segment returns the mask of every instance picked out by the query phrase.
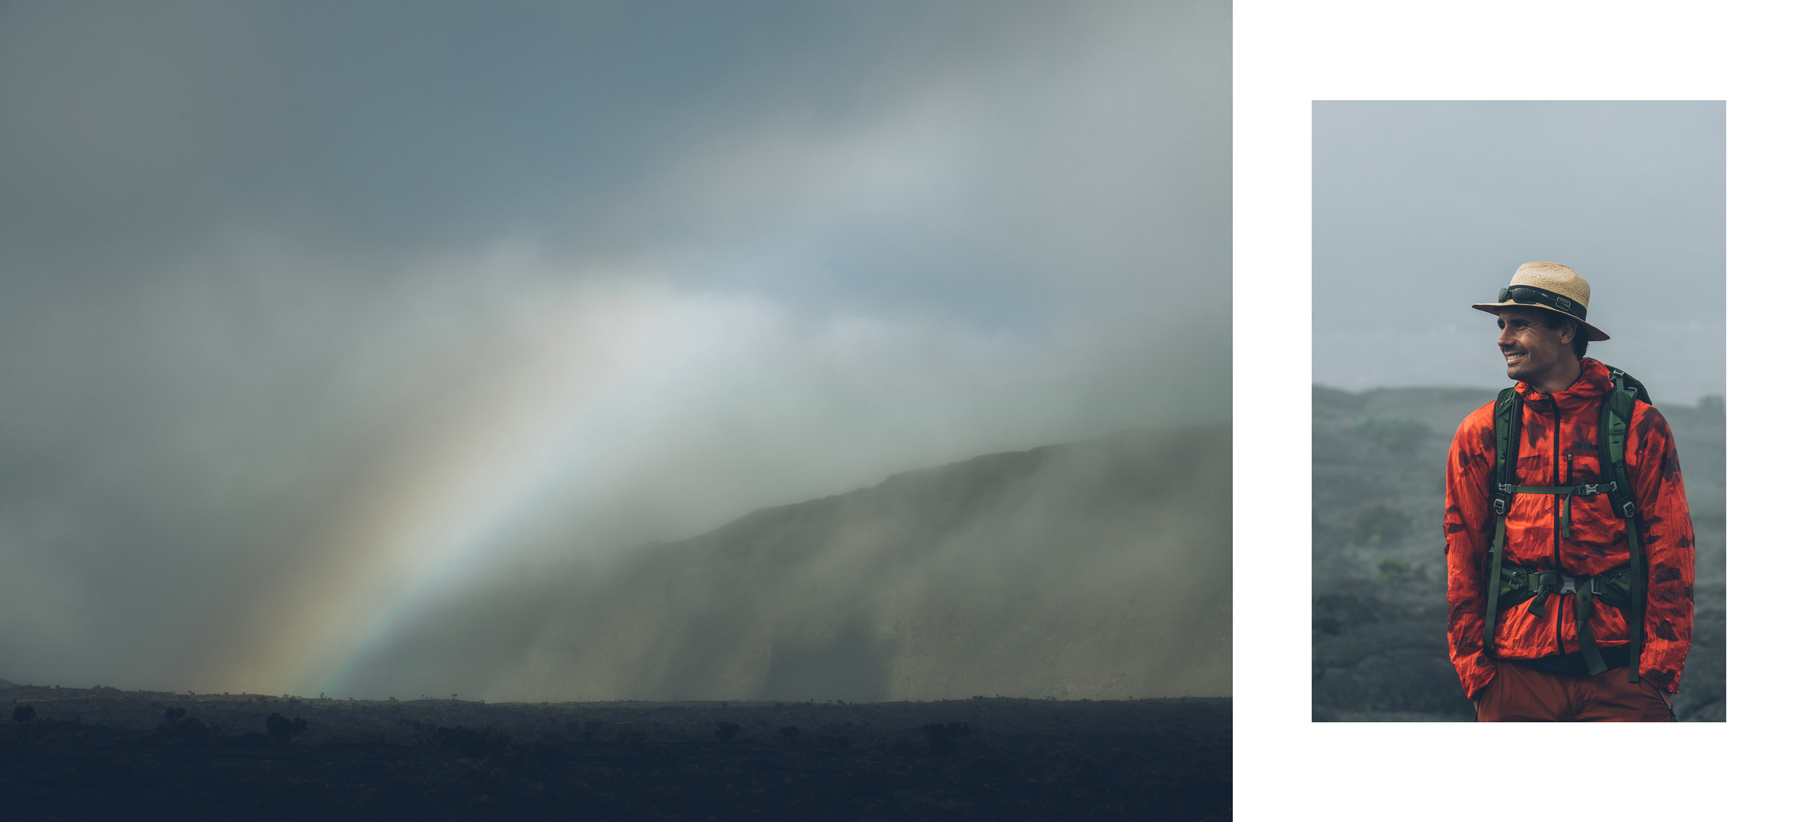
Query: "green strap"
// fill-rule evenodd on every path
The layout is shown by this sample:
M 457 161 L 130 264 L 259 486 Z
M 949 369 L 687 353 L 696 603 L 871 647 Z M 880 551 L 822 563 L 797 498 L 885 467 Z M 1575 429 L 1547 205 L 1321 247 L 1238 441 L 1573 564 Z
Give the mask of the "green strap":
M 1491 571 L 1488 591 L 1484 636 L 1485 645 L 1492 654 L 1494 647 L 1495 630 L 1500 594 L 1501 570 L 1503 563 L 1503 555 L 1505 535 L 1505 521 L 1503 513 L 1497 519 L 1494 529 L 1494 535 L 1490 550 L 1490 563 Z
M 1640 663 L 1646 607 L 1645 589 L 1647 585 L 1643 575 L 1640 544 L 1636 516 L 1627 519 L 1627 532 L 1630 560 L 1632 606 L 1629 618 L 1629 631 L 1631 652 L 1630 683 L 1637 683 L 1639 679 Z
M 1531 572 L 1520 566 L 1504 562 L 1502 572 L 1502 583 L 1500 589 L 1500 600 L 1499 611 L 1503 612 L 1507 611 L 1532 597 L 1533 590 L 1530 585 Z
M 1606 671 L 1606 666 L 1600 655 L 1590 624 L 1593 609 L 1591 585 L 1578 585 L 1576 591 L 1577 606 L 1576 615 L 1578 631 L 1578 642 L 1590 675 L 1596 675 Z
M 1516 566 L 1509 566 L 1508 571 L 1512 579 L 1518 580 L 1518 574 L 1523 573 L 1524 589 L 1532 594 L 1529 613 L 1542 619 L 1545 612 L 1545 604 L 1549 595 L 1561 593 L 1565 582 L 1573 582 L 1576 599 L 1576 621 L 1579 645 L 1590 675 L 1603 673 L 1606 669 L 1590 624 L 1596 585 L 1608 585 L 1617 572 L 1611 572 L 1594 577 L 1577 577 L 1556 571 L 1526 572 Z
M 1489 561 L 1490 569 L 1484 628 L 1484 645 L 1497 661 L 1495 637 L 1504 549 L 1507 512 L 1511 505 L 1518 447 L 1519 419 L 1522 400 L 1514 388 L 1500 390 L 1493 406 L 1493 424 L 1495 436 L 1495 458 L 1493 498 L 1494 522 Z
M 1603 479 L 1615 486 L 1609 495 L 1616 515 L 1625 521 L 1630 562 L 1630 584 L 1632 601 L 1629 616 L 1631 653 L 1630 682 L 1639 682 L 1648 579 L 1644 575 L 1644 561 L 1638 525 L 1639 510 L 1629 479 L 1625 456 L 1629 425 L 1636 402 L 1652 403 L 1643 385 L 1622 371 L 1614 370 L 1611 376 L 1613 385 L 1601 403 L 1601 419 L 1607 453 L 1602 463 Z
M 1555 571 L 1543 571 L 1545 572 L 1528 573 L 1526 577 L 1526 588 L 1532 594 L 1531 603 L 1527 610 L 1533 615 L 1541 618 L 1544 614 L 1544 606 L 1548 595 L 1560 587 L 1560 575 Z
M 1574 496 L 1572 493 L 1563 496 L 1563 503 L 1559 517 L 1562 541 L 1572 541 L 1571 529 L 1572 509 L 1572 501 Z
M 1563 539 L 1567 540 L 1572 539 L 1570 523 L 1572 519 L 1572 499 L 1582 491 L 1593 486 L 1570 485 L 1570 486 L 1539 487 L 1531 486 L 1514 486 L 1513 494 L 1547 494 L 1563 496 L 1562 506 L 1557 512 L 1557 523 Z

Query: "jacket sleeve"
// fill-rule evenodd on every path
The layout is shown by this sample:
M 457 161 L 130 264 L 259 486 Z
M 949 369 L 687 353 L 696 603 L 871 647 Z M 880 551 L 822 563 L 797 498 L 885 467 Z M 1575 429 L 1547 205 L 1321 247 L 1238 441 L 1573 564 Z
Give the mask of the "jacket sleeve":
M 1684 662 L 1691 645 L 1693 620 L 1694 537 L 1676 448 L 1665 419 L 1654 407 L 1640 404 L 1627 456 L 1632 473 L 1632 484 L 1641 509 L 1641 539 L 1648 576 L 1643 650 L 1640 668 L 1642 678 L 1660 689 L 1676 693 Z
M 1487 580 L 1483 573 L 1492 536 L 1493 520 L 1490 508 L 1489 491 L 1493 447 L 1492 406 L 1488 404 L 1465 419 L 1454 436 L 1447 460 L 1445 480 L 1446 497 L 1444 527 L 1446 564 L 1448 645 L 1451 660 L 1465 693 L 1471 699 L 1496 676 L 1494 663 L 1484 646 L 1484 636 Z

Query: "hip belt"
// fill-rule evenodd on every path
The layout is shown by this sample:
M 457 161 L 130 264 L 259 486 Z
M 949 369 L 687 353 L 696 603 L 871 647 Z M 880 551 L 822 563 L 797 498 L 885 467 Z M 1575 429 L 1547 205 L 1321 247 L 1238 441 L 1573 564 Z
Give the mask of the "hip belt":
M 1508 610 L 1528 600 L 1532 603 L 1527 610 L 1536 617 L 1543 617 L 1545 601 L 1550 594 L 1573 594 L 1576 598 L 1576 619 L 1579 646 L 1591 675 L 1604 672 L 1606 668 L 1590 625 L 1594 599 L 1626 610 L 1632 606 L 1630 566 L 1623 566 L 1592 576 L 1579 576 L 1555 570 L 1535 571 L 1509 563 L 1502 563 L 1499 573 L 1499 610 Z

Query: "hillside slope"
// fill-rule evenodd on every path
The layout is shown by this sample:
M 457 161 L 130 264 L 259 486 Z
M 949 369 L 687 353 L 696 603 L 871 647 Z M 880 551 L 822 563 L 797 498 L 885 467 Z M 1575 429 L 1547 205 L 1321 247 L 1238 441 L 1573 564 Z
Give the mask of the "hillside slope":
M 680 542 L 643 547 L 624 558 L 588 569 L 567 569 L 414 634 L 382 657 L 389 670 L 423 672 L 458 646 L 506 649 L 502 659 L 484 658 L 482 670 L 437 668 L 429 675 L 490 699 L 772 699 L 917 700 L 987 696 L 1098 698 L 1229 695 L 1231 678 L 1231 433 L 1228 425 L 1124 433 L 1092 441 L 988 455 L 951 465 L 894 475 L 878 485 L 831 497 L 757 511 L 710 533 Z M 373 670 L 347 693 L 410 693 Z

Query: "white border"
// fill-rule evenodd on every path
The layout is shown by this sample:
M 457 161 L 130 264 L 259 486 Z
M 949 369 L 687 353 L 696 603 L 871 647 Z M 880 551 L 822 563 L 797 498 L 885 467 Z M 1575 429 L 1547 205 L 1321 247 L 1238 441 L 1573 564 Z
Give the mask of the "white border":
M 1800 579 L 1800 537 L 1793 532 L 1786 490 L 1796 489 L 1793 409 L 1781 411 L 1799 377 L 1784 342 L 1794 236 L 1800 231 L 1794 138 L 1800 70 L 1794 13 L 1775 3 L 1680 4 L 1630 3 L 1256 2 L 1234 7 L 1234 657 L 1236 818 L 1497 819 L 1531 813 L 1625 813 L 1656 818 L 1767 818 L 1793 812 L 1775 793 L 1791 777 L 1796 723 L 1787 698 L 1797 685 L 1792 617 L 1783 589 Z M 1744 660 L 1728 678 L 1730 722 L 1721 724 L 1579 727 L 1311 723 L 1310 718 L 1310 358 L 1310 112 L 1313 99 L 1727 100 L 1727 317 L 1731 577 L 1728 646 Z

